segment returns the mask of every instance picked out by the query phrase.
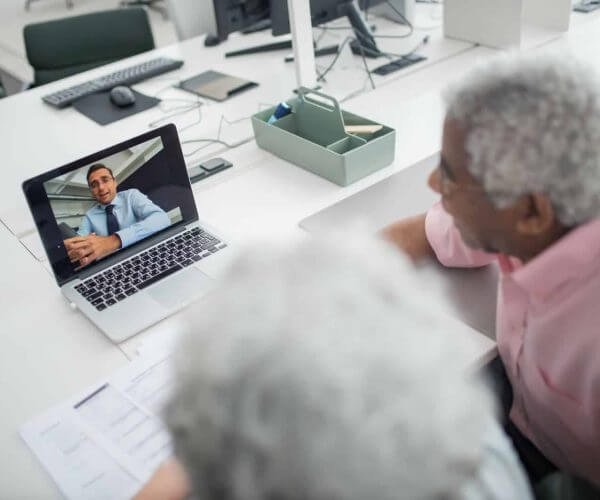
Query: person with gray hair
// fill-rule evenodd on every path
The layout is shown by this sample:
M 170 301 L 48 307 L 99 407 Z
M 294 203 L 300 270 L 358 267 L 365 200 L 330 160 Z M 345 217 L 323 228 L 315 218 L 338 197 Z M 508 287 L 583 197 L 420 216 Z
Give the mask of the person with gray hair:
M 194 497 L 200 500 L 366 500 L 531 500 L 530 488 L 513 449 L 495 420 L 494 401 L 485 384 L 469 372 L 477 357 L 464 332 L 453 331 L 443 318 L 432 315 L 412 266 L 391 247 L 376 241 L 347 246 L 309 241 L 290 249 L 251 251 L 239 259 L 218 291 L 197 307 L 191 318 L 191 328 L 176 354 L 176 388 L 164 416 L 173 437 L 176 456 L 183 468 L 174 461 L 164 465 L 139 495 L 137 499 Z
M 446 93 L 447 111 L 444 123 L 440 164 L 430 177 L 429 186 L 441 195 L 441 201 L 426 213 L 386 227 L 383 235 L 415 259 L 433 255 L 446 266 L 482 266 L 497 261 L 501 272 L 498 295 L 496 335 L 500 357 L 489 366 L 505 411 L 505 425 L 534 484 L 557 467 L 600 486 L 600 309 L 597 302 L 600 295 L 600 78 L 589 68 L 567 57 L 535 54 L 526 56 L 504 56 L 474 70 Z

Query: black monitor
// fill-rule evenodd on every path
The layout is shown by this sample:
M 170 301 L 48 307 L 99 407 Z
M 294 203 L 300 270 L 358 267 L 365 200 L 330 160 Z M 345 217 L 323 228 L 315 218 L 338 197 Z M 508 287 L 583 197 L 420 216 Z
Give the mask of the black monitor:
M 347 17 L 353 29 L 356 36 L 356 41 L 351 44 L 352 49 L 355 54 L 362 54 L 368 57 L 377 57 L 381 55 L 370 29 L 364 18 L 352 0 L 310 0 L 311 17 L 313 27 L 343 17 Z M 271 6 L 271 17 L 272 31 L 275 36 L 289 33 L 290 29 L 288 9 L 286 0 L 279 0 L 273 2 Z
M 229 34 L 234 32 L 241 31 L 249 32 L 270 27 L 270 0 L 213 0 L 214 10 L 217 29 L 217 38 L 221 41 L 226 40 Z M 275 0 L 275 4 L 283 0 Z
M 374 7 L 381 4 L 387 3 L 389 0 L 358 0 L 358 4 L 360 9 L 364 10 L 368 10 L 369 8 Z

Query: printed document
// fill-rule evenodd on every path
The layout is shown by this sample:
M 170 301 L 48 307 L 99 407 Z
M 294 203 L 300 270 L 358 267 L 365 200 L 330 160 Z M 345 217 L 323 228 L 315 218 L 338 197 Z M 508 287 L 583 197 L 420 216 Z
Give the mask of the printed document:
M 98 384 L 83 393 L 48 411 L 24 425 L 20 431 L 22 437 L 53 478 L 64 495 L 70 499 L 127 499 L 132 497 L 149 478 L 159 465 L 172 454 L 171 440 L 160 416 L 165 403 L 171 393 L 173 381 L 171 370 L 171 356 L 164 355 L 136 359 L 108 380 Z

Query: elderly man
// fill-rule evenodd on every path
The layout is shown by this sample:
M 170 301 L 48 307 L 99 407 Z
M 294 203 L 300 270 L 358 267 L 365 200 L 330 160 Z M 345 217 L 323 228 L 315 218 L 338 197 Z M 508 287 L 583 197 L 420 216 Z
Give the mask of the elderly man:
M 78 236 L 65 240 L 65 246 L 72 262 L 76 262 L 81 266 L 85 266 L 117 250 L 128 246 L 170 225 L 169 217 L 163 210 L 137 189 L 133 189 L 117 192 L 117 182 L 111 170 L 103 164 L 95 164 L 88 169 L 87 180 L 91 194 L 98 203 L 88 210 L 78 230 Z
M 226 499 L 231 500 L 398 500 L 402 499 L 531 500 L 528 483 L 511 446 L 494 419 L 492 397 L 480 381 L 466 375 L 473 358 L 465 338 L 447 327 L 446 322 L 432 315 L 409 266 L 393 250 L 375 242 L 345 245 L 343 252 L 336 243 L 327 245 L 310 241 L 288 251 L 271 251 L 263 246 L 242 256 L 218 291 L 194 309 L 190 330 L 177 355 L 176 388 L 165 417 L 174 439 L 177 461 L 164 465 L 139 495 L 138 499 L 179 499 L 189 495 L 200 500 Z
M 441 194 L 441 201 L 426 214 L 397 222 L 385 230 L 386 237 L 414 258 L 434 254 L 446 266 L 481 266 L 497 261 L 501 271 L 498 296 L 496 336 L 501 360 L 492 365 L 510 416 L 506 426 L 534 483 L 556 466 L 600 485 L 600 216 L 600 81 L 589 69 L 562 57 L 505 57 L 472 72 L 464 81 L 448 92 L 440 164 L 430 177 L 430 187 Z

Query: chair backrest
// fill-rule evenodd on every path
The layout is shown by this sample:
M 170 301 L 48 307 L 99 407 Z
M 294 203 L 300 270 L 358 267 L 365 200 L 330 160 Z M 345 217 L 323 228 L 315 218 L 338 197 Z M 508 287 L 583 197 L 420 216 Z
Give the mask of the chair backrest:
M 214 11 L 213 0 L 167 0 L 167 7 L 170 18 L 174 24 L 177 36 L 179 40 L 185 40 L 205 33 L 216 34 L 216 24 Z
M 23 30 L 27 58 L 34 70 L 34 86 L 41 85 L 130 56 L 153 49 L 155 46 L 147 14 L 144 9 L 129 8 L 104 11 L 46 22 L 27 25 Z

